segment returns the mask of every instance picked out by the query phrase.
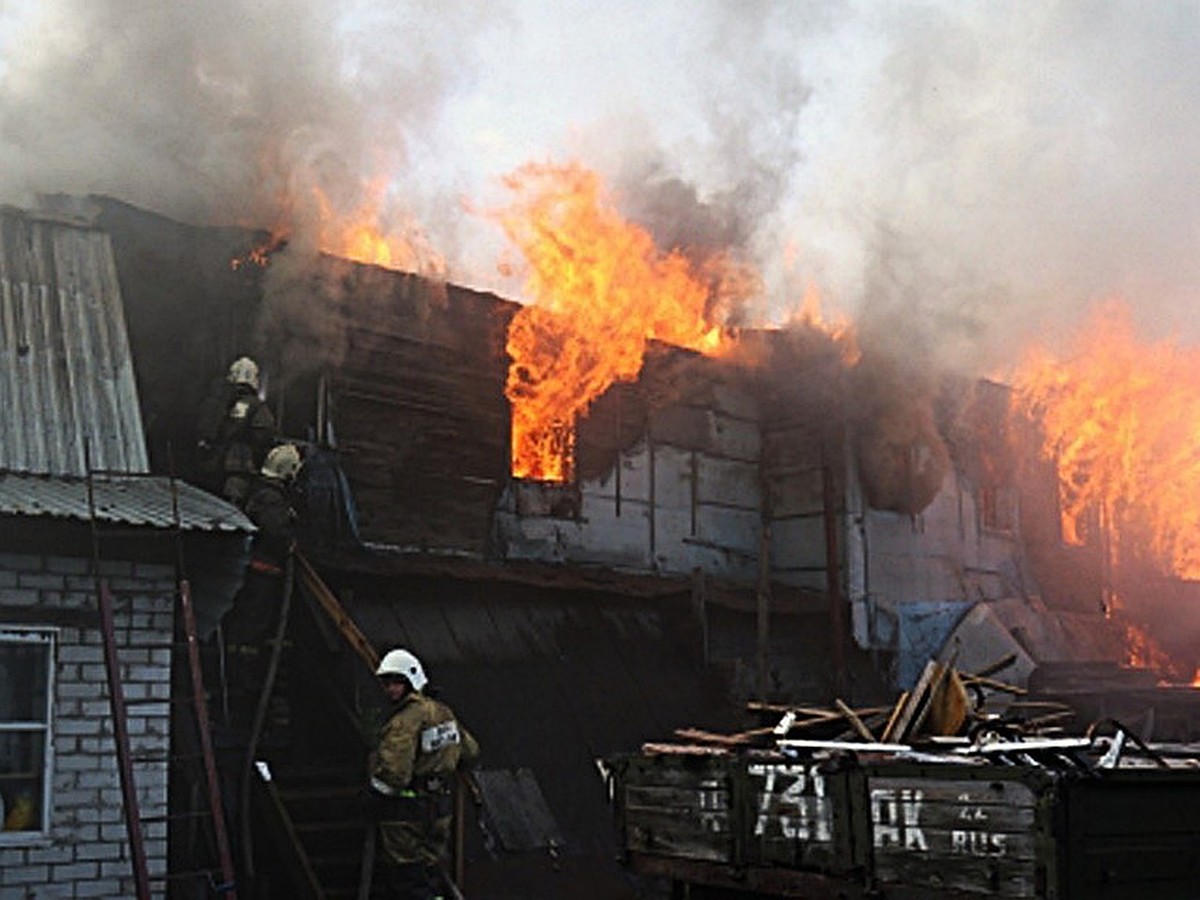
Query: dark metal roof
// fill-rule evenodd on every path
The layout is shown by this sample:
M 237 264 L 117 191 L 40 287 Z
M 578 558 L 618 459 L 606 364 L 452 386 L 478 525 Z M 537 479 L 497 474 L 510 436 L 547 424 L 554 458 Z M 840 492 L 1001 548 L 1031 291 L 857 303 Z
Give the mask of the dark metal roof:
M 107 234 L 78 222 L 35 216 L 9 207 L 0 209 L 0 409 L 4 410 L 5 426 L 0 432 L 0 469 L 83 476 L 89 468 L 144 473 L 149 467 L 115 263 Z
M 160 476 L 113 474 L 93 475 L 90 500 L 88 478 L 51 476 L 39 474 L 0 471 L 0 515 L 58 518 L 89 521 L 94 507 L 95 518 L 103 523 L 162 528 L 179 527 L 186 531 L 251 533 L 255 530 L 249 519 L 238 509 L 224 500 L 176 479 Z

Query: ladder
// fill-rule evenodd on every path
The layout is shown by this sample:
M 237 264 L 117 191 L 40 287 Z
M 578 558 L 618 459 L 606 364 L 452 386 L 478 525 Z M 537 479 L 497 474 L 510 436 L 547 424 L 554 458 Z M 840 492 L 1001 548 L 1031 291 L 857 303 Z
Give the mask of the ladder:
M 148 821 L 140 813 L 129 728 L 129 702 L 125 697 L 118 646 L 114 596 L 101 568 L 101 544 L 104 537 L 121 536 L 142 539 L 155 536 L 155 531 L 101 527 L 96 504 L 96 475 L 124 478 L 155 477 L 128 473 L 108 473 L 92 470 L 89 463 L 86 484 L 92 539 L 92 567 L 98 601 L 100 626 L 124 814 L 137 900 L 151 900 L 151 881 L 205 875 L 214 892 L 230 900 L 236 900 L 235 875 L 220 790 L 203 679 L 194 608 L 189 581 L 182 577 L 182 536 L 176 478 L 170 476 L 173 528 L 164 534 L 176 538 L 176 596 L 175 634 L 182 630 L 187 657 L 188 696 L 167 701 L 190 704 L 202 763 L 206 810 L 201 815 L 210 822 L 220 870 L 219 882 L 211 872 L 165 873 L 157 878 L 150 877 L 143 824 Z M 168 785 L 172 776 L 171 766 L 179 761 L 167 743 Z M 170 644 L 174 669 L 174 654 L 179 645 L 174 641 Z M 168 808 L 167 821 L 177 818 Z M 161 697 L 152 702 L 163 703 Z

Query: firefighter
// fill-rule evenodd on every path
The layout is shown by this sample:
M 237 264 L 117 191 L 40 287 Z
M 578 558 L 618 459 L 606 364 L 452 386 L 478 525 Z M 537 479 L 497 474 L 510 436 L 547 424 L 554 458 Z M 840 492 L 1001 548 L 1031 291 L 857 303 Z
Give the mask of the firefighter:
M 378 825 L 379 856 L 373 896 L 398 900 L 426 900 L 459 895 L 449 876 L 449 849 L 456 771 L 474 764 L 480 751 L 475 738 L 459 723 L 450 708 L 430 695 L 423 666 L 410 651 L 397 648 L 386 653 L 375 671 L 392 703 L 370 763 L 370 789 Z
M 259 683 L 269 651 L 265 645 L 276 627 L 285 587 L 286 566 L 295 549 L 298 513 L 293 496 L 292 486 L 302 466 L 301 452 L 294 444 L 286 443 L 275 447 L 268 453 L 257 477 L 251 482 L 245 505 L 247 515 L 257 528 L 242 586 L 231 608 L 222 619 L 221 624 L 230 665 L 231 693 L 253 695 Z
M 224 379 L 217 379 L 201 405 L 197 423 L 197 460 L 201 478 L 207 487 L 240 506 L 246 502 L 251 482 L 276 438 L 276 423 L 269 408 L 259 395 L 259 367 L 252 358 L 242 356 L 232 362 Z

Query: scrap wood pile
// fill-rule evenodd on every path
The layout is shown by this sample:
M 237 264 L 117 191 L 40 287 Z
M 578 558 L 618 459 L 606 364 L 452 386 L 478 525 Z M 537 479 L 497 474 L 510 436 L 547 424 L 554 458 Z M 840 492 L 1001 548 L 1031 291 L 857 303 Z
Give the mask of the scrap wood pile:
M 793 755 L 823 751 L 854 751 L 870 753 L 910 753 L 918 750 L 945 754 L 971 752 L 999 762 L 1030 762 L 1036 756 L 1073 761 L 1083 751 L 1096 749 L 1095 736 L 1065 737 L 1064 730 L 1075 714 L 1067 703 L 1026 700 L 1027 690 L 994 677 L 1016 661 L 1013 655 L 973 673 L 960 672 L 953 663 L 928 662 L 913 689 L 902 693 L 892 705 L 855 708 L 838 698 L 828 707 L 748 702 L 747 710 L 765 721 L 762 726 L 725 734 L 694 728 L 675 729 L 676 741 L 644 743 L 642 753 L 719 755 L 771 750 Z M 989 698 L 1004 695 L 1003 712 L 988 711 Z M 1128 732 L 1114 722 L 1124 746 Z

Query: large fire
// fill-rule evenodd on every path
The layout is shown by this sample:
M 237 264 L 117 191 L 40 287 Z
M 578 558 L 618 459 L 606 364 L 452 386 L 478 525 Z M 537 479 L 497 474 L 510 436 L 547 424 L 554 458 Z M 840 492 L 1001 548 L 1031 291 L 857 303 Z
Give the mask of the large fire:
M 436 251 L 419 225 L 389 202 L 387 179 L 379 178 L 360 185 L 349 204 L 334 202 L 329 193 L 317 184 L 312 184 L 298 196 L 282 194 L 275 199 L 279 210 L 278 224 L 272 228 L 269 238 L 243 256 L 231 261 L 231 267 L 237 269 L 251 264 L 263 267 L 269 264 L 270 255 L 289 243 L 294 233 L 303 230 L 319 251 L 353 261 L 438 278 L 446 277 L 447 267 L 444 257 Z
M 506 178 L 505 185 L 516 195 L 510 206 L 493 214 L 528 265 L 526 289 L 530 303 L 518 310 L 509 327 L 506 346 L 511 359 L 506 391 L 512 406 L 512 471 L 514 476 L 559 482 L 570 478 L 575 422 L 613 382 L 637 378 L 650 339 L 707 353 L 721 353 L 730 340 L 718 322 L 723 295 L 720 286 L 744 280 L 721 278 L 725 271 L 745 275 L 726 260 L 711 261 L 704 271 L 697 271 L 680 251 L 661 252 L 647 231 L 625 220 L 605 192 L 598 175 L 578 164 L 554 165 L 527 164 Z
M 436 277 L 444 277 L 446 273 L 445 260 L 432 246 L 419 226 L 406 217 L 388 211 L 386 199 L 387 185 L 385 180 L 379 179 L 367 185 L 360 201 L 348 210 L 337 210 L 327 194 L 318 187 L 313 188 L 314 199 L 319 210 L 318 245 L 322 251 L 354 261 Z
M 1089 521 L 1097 523 L 1104 533 L 1113 566 L 1129 562 L 1152 563 L 1162 572 L 1186 579 L 1200 579 L 1200 352 L 1171 340 L 1150 344 L 1137 339 L 1127 307 L 1113 301 L 1099 309 L 1076 339 L 1068 358 L 1059 359 L 1043 348 L 1030 354 L 1014 383 L 1020 403 L 1040 422 L 1044 432 L 1043 452 L 1057 463 L 1064 539 L 1079 544 Z

